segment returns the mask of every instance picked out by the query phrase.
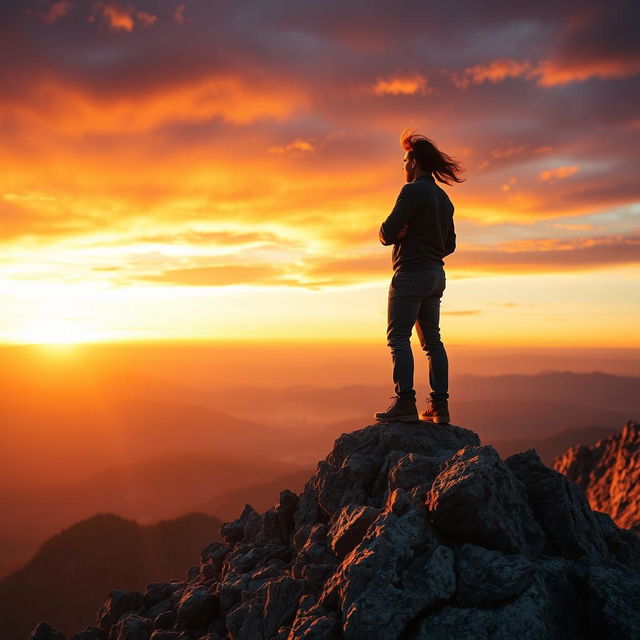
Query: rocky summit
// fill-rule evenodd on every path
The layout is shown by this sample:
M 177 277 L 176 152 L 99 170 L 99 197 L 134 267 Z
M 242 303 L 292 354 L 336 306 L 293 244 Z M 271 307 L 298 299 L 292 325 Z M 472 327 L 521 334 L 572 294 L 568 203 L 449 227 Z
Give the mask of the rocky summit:
M 74 635 L 72 640 L 374 640 L 623 639 L 640 638 L 640 538 L 629 530 L 618 528 L 607 514 L 591 510 L 583 490 L 559 472 L 544 465 L 533 448 L 502 460 L 491 445 L 482 445 L 475 432 L 451 425 L 395 423 L 375 424 L 341 436 L 299 495 L 283 490 L 277 505 L 260 514 L 247 504 L 238 519 L 221 525 L 222 542 L 213 542 L 202 550 L 200 564 L 187 569 L 186 579 L 149 584 L 145 592 L 114 590 L 98 612 L 97 625 Z M 31 640 L 61 640 L 64 636 L 42 621 L 31 634 Z
M 561 456 L 552 461 L 552 467 L 565 475 L 583 489 L 591 507 L 596 510 L 608 513 L 617 525 L 640 533 L 640 423 L 628 421 L 620 431 L 600 440 L 593 446 L 577 445 L 570 448 Z

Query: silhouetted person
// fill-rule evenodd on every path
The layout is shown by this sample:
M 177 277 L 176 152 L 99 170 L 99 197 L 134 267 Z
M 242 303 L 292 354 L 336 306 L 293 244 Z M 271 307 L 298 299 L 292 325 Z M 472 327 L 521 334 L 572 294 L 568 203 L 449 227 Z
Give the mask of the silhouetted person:
M 439 150 L 431 140 L 406 128 L 400 135 L 401 146 L 406 151 L 403 161 L 403 169 L 407 184 L 403 186 L 392 211 L 380 228 L 379 237 L 383 246 L 394 244 L 392 255 L 394 274 L 389 288 L 387 342 L 392 354 L 395 395 L 387 411 L 375 413 L 375 419 L 382 421 L 416 421 L 420 419 L 431 422 L 446 423 L 450 421 L 448 406 L 448 358 L 440 336 L 440 303 L 446 284 L 443 258 L 455 251 L 456 239 L 453 219 L 454 207 L 448 196 L 435 180 L 448 184 L 464 181 L 456 175 L 462 170 L 458 162 Z M 428 358 L 431 393 L 427 400 L 427 408 L 418 416 L 415 391 L 413 387 L 414 362 L 409 339 L 415 324 L 421 345 Z

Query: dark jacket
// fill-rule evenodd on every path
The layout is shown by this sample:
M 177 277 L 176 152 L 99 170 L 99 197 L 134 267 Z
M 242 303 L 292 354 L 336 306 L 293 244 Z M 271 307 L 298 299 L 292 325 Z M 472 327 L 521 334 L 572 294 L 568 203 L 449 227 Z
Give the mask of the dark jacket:
M 456 250 L 456 238 L 453 219 L 454 207 L 445 191 L 437 185 L 432 175 L 426 173 L 410 183 L 406 183 L 402 188 L 392 211 L 380 228 L 379 237 L 384 246 L 394 244 L 392 255 L 393 269 L 407 271 L 417 270 L 435 264 L 444 265 L 443 258 Z M 396 240 L 397 235 L 406 223 L 409 229 L 403 238 Z

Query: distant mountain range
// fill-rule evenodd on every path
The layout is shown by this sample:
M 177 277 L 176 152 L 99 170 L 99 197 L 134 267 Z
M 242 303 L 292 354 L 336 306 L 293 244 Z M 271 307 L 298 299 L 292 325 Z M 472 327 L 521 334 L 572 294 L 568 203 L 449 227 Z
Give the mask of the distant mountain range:
M 298 493 L 303 491 L 305 483 L 314 472 L 315 468 L 308 468 L 293 473 L 282 475 L 267 483 L 240 487 L 229 491 L 215 499 L 195 505 L 194 510 L 215 514 L 224 521 L 235 519 L 247 503 L 256 509 L 264 511 L 277 502 L 279 494 L 284 487 Z
M 530 448 L 535 448 L 542 461 L 550 467 L 553 460 L 568 448 L 576 444 L 589 445 L 616 432 L 615 430 L 603 427 L 584 427 L 586 428 L 567 429 L 551 435 L 538 438 L 532 437 L 509 440 L 483 439 L 483 444 L 492 444 L 503 458 Z
M 0 501 L 6 511 L 12 514 L 10 518 L 3 518 L 0 536 L 0 577 L 23 565 L 45 539 L 72 523 L 89 517 L 97 512 L 110 512 L 145 524 L 165 518 L 178 516 L 191 511 L 203 511 L 192 506 L 215 499 L 224 500 L 229 491 L 240 489 L 244 486 L 268 483 L 283 474 L 297 472 L 299 466 L 250 455 L 242 456 L 231 453 L 177 451 L 130 463 L 114 466 L 63 484 L 22 489 L 18 484 L 0 488 Z
M 199 562 L 200 552 L 209 542 L 219 539 L 220 519 L 201 513 L 191 513 L 176 519 L 145 526 L 112 514 L 102 513 L 76 523 L 47 540 L 25 566 L 0 581 L 0 637 L 10 639 L 26 638 L 31 628 L 41 619 L 50 621 L 67 635 L 75 629 L 96 624 L 96 609 L 104 599 L 104 594 L 112 589 L 143 589 L 152 582 L 176 579 L 186 580 L 186 568 Z
M 0 451 L 4 452 L 0 472 L 0 501 L 14 514 L 0 525 L 0 577 L 22 565 L 44 539 L 63 527 L 102 510 L 144 522 L 180 514 L 206 504 L 232 514 L 247 487 L 256 495 L 273 496 L 276 487 L 260 489 L 282 475 L 310 468 L 335 439 L 355 425 L 371 423 L 373 411 L 388 405 L 389 386 L 350 385 L 333 389 L 303 385 L 278 389 L 247 386 L 220 387 L 209 390 L 171 383 L 129 370 L 122 380 L 122 372 L 78 367 L 73 378 L 62 380 L 55 370 L 30 378 L 34 370 L 15 361 L 12 370 L 0 368 L 4 399 L 0 406 Z M 548 372 L 536 375 L 454 376 L 451 382 L 451 410 L 454 423 L 471 425 L 485 442 L 492 442 L 504 454 L 536 446 L 547 464 L 572 444 L 589 444 L 640 413 L 639 378 L 597 373 Z M 241 492 L 234 497 L 229 490 Z

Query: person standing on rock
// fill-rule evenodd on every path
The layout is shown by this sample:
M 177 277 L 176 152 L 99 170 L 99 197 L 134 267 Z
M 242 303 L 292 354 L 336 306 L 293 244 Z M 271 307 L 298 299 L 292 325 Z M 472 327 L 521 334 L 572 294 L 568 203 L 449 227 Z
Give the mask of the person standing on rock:
M 391 350 L 395 391 L 392 403 L 385 412 L 375 412 L 375 419 L 385 422 L 422 420 L 434 423 L 450 423 L 448 404 L 448 357 L 440 336 L 440 303 L 446 284 L 443 258 L 455 251 L 456 237 L 453 218 L 454 207 L 447 194 L 434 180 L 448 185 L 464 181 L 457 176 L 462 170 L 459 163 L 437 148 L 431 140 L 405 127 L 400 136 L 400 144 L 405 151 L 403 166 L 406 183 L 402 188 L 392 211 L 380 227 L 379 238 L 383 246 L 393 245 L 392 258 L 394 272 L 388 292 L 388 308 L 387 343 Z M 418 416 L 415 391 L 413 387 L 414 363 L 410 339 L 415 324 L 421 345 L 428 358 L 431 393 L 427 400 L 427 408 Z

